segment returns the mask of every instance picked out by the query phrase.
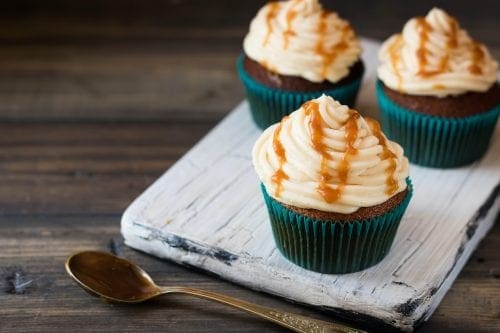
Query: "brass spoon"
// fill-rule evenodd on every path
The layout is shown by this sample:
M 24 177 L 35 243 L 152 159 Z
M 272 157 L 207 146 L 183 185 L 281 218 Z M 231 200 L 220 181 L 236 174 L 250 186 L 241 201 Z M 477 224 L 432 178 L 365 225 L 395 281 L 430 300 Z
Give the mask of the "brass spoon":
M 214 301 L 234 307 L 268 320 L 297 332 L 329 332 L 358 333 L 363 331 L 339 324 L 326 322 L 294 314 L 267 308 L 213 292 L 198 289 L 179 286 L 165 287 L 157 286 L 149 275 L 138 266 L 124 259 L 105 252 L 91 251 L 84 251 L 73 255 L 68 258 L 65 264 L 66 271 L 82 288 L 94 295 L 113 302 L 132 303 L 143 302 L 161 295 L 171 293 L 182 293 Z

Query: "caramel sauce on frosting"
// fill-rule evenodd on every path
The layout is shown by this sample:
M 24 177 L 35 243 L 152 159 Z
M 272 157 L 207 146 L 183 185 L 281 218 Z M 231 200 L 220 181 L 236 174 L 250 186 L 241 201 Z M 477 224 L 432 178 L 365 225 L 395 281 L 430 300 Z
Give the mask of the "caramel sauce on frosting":
M 281 130 L 282 124 L 286 121 L 288 117 L 286 115 L 279 124 L 274 132 L 273 137 L 273 149 L 277 156 L 279 160 L 279 167 L 276 171 L 272 177 L 272 181 L 276 184 L 275 196 L 279 197 L 281 192 L 282 186 L 282 182 L 284 179 L 288 179 L 288 175 L 284 172 L 283 167 L 286 161 L 286 155 L 285 150 L 279 138 Z
M 283 34 L 284 42 L 284 47 L 285 51 L 288 48 L 289 44 L 289 40 L 291 36 L 295 36 L 296 34 L 292 27 L 292 24 L 298 14 L 298 12 L 295 8 L 295 6 L 293 6 L 287 11 L 286 16 L 286 29 Z M 298 3 L 300 2 L 296 2 L 296 4 Z
M 329 49 L 326 48 L 325 38 L 327 37 L 327 20 L 330 13 L 326 11 L 322 13 L 322 15 L 318 25 L 318 41 L 316 45 L 315 50 L 316 54 L 323 58 L 323 63 L 321 73 L 322 76 L 326 77 L 328 70 L 332 63 L 335 59 L 337 55 L 341 53 L 348 48 L 348 43 L 346 42 L 348 35 L 351 30 L 350 26 L 347 23 L 343 29 L 342 27 L 342 33 L 340 41 L 333 46 Z
M 410 20 L 405 26 L 402 33 L 394 35 L 384 42 L 379 53 L 380 65 L 378 71 L 379 78 L 383 81 L 386 86 L 404 93 L 416 95 L 431 95 L 441 97 L 460 94 L 470 91 L 486 92 L 497 80 L 496 75 L 498 64 L 483 45 L 473 40 L 459 25 L 457 20 L 442 10 L 434 8 L 424 17 L 417 17 Z
M 263 41 L 263 46 L 266 46 L 268 43 L 271 35 L 273 31 L 273 25 L 272 23 L 277 14 L 278 14 L 279 4 L 278 2 L 273 2 L 269 4 L 268 12 L 266 16 L 266 18 L 267 32 Z
M 244 51 L 248 57 L 258 62 L 266 68 L 282 75 L 297 76 L 304 78 L 312 82 L 321 82 L 327 80 L 331 82 L 337 82 L 348 75 L 350 67 L 359 60 L 361 49 L 359 41 L 350 25 L 334 12 L 324 10 L 317 0 L 288 0 L 290 1 L 270 2 L 261 9 L 250 25 L 250 30 L 244 41 Z
M 329 157 L 326 146 L 323 141 L 324 137 L 323 128 L 324 127 L 323 120 L 319 111 L 319 104 L 313 100 L 305 103 L 302 107 L 305 111 L 305 115 L 310 117 L 308 122 L 311 140 L 313 147 L 321 156 L 320 181 L 317 189 L 326 202 L 331 203 L 336 201 L 339 199 L 341 190 L 341 183 L 334 188 L 329 186 L 328 184 L 331 179 L 327 166 L 327 161 Z
M 399 51 L 403 43 L 403 39 L 402 36 L 396 36 L 395 41 L 394 43 L 390 45 L 388 52 L 390 60 L 390 62 L 392 65 L 392 69 L 394 72 L 396 76 L 397 80 L 397 90 L 401 92 L 402 77 L 400 72 L 399 71 L 398 67 L 399 63 L 401 60 Z
M 416 20 L 417 24 L 417 28 L 420 32 L 420 42 L 419 47 L 416 52 L 417 57 L 418 61 L 418 75 L 424 76 L 428 75 L 424 68 L 426 67 L 427 63 L 427 52 L 426 45 L 428 41 L 429 36 L 429 32 L 432 31 L 432 27 L 428 24 L 424 17 L 418 17 Z
M 458 47 L 458 37 L 459 27 L 458 22 L 455 17 L 449 16 L 448 21 L 450 25 L 450 31 L 448 37 L 447 45 L 448 49 L 452 49 Z
M 386 175 L 386 194 L 391 195 L 395 194 L 398 189 L 398 183 L 395 178 L 395 174 L 397 166 L 397 157 L 395 153 L 390 150 L 388 146 L 386 137 L 382 133 L 379 122 L 371 118 L 365 118 L 373 133 L 373 134 L 378 140 L 383 149 L 381 156 L 382 160 L 388 160 L 389 164 L 385 171 Z
M 418 75 L 425 77 L 430 77 L 436 75 L 442 74 L 448 69 L 448 65 L 449 55 L 445 54 L 440 58 L 439 63 L 436 69 L 432 70 L 426 69 L 428 62 L 428 57 L 430 52 L 427 49 L 427 44 L 429 40 L 429 35 L 433 30 L 432 26 L 428 23 L 425 17 L 417 17 L 416 20 L 418 28 L 420 32 L 420 45 L 416 53 L 418 61 Z M 447 48 L 455 47 L 457 42 L 456 41 L 456 20 L 450 17 L 449 20 L 449 24 L 454 28 L 452 29 L 447 42 Z M 441 90 L 445 89 L 444 85 L 439 85 L 444 88 L 440 89 Z
M 253 163 L 258 174 L 270 195 L 281 202 L 303 208 L 311 208 L 329 212 L 350 213 L 362 207 L 368 207 L 382 203 L 394 195 L 406 189 L 406 178 L 408 174 L 408 162 L 401 147 L 387 139 L 380 129 L 380 125 L 374 119 L 365 119 L 356 111 L 340 104 L 329 97 L 324 95 L 308 102 L 279 123 L 266 129 L 256 143 L 253 150 Z
M 480 75 L 484 72 L 483 71 L 480 66 L 480 64 L 484 57 L 485 56 L 480 44 L 476 43 L 472 46 L 472 63 L 469 67 L 470 74 L 471 73 L 476 75 Z

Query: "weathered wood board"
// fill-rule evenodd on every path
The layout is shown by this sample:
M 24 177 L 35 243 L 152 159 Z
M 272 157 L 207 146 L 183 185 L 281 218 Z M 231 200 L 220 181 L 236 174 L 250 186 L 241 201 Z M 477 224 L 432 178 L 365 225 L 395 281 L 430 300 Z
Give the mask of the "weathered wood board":
M 308 271 L 290 263 L 276 250 L 259 186 L 259 181 L 252 168 L 250 154 L 252 146 L 261 131 L 251 122 L 248 106 L 244 101 L 214 129 L 129 206 L 122 218 L 122 231 L 126 244 L 142 251 L 186 265 L 197 267 L 253 289 L 267 292 L 298 302 L 324 309 L 368 327 L 393 327 L 405 331 L 411 331 L 431 315 L 479 242 L 492 226 L 500 206 L 498 198 L 500 190 L 500 126 L 498 126 L 488 153 L 481 161 L 467 167 L 445 170 L 424 168 L 412 165 L 410 172 L 414 187 L 414 197 L 402 222 L 390 253 L 380 264 L 361 272 L 343 275 L 324 275 Z M 377 42 L 364 40 L 364 58 L 367 70 L 357 108 L 361 113 L 377 116 L 374 88 Z

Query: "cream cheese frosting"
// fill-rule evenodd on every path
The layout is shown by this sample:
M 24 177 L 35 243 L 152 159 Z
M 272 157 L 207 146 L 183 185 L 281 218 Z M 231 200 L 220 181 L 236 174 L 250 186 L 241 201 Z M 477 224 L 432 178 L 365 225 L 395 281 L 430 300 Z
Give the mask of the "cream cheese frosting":
M 379 53 L 380 65 L 378 69 L 378 76 L 385 85 L 394 90 L 411 95 L 428 95 L 442 97 L 461 94 L 471 91 L 476 92 L 486 92 L 497 80 L 497 73 L 498 65 L 484 45 L 473 40 L 459 25 L 457 20 L 440 9 L 434 8 L 424 17 L 413 18 L 405 24 L 402 33 L 393 35 L 383 43 Z
M 264 131 L 255 144 L 252 153 L 255 170 L 270 196 L 283 203 L 303 208 L 347 214 L 352 213 L 363 207 L 368 207 L 383 203 L 391 197 L 406 189 L 409 164 L 400 146 L 386 138 L 376 120 L 361 117 L 359 113 L 325 95 L 305 103 L 302 107 Z
M 251 22 L 249 31 L 244 40 L 244 51 L 247 56 L 256 61 L 269 70 L 284 75 L 301 77 L 313 82 L 321 82 L 325 80 L 335 83 L 348 75 L 350 67 L 359 60 L 361 49 L 359 41 L 349 23 L 341 18 L 334 12 L 330 12 L 323 9 L 318 0 L 291 0 L 280 2 L 271 2 L 262 8 Z

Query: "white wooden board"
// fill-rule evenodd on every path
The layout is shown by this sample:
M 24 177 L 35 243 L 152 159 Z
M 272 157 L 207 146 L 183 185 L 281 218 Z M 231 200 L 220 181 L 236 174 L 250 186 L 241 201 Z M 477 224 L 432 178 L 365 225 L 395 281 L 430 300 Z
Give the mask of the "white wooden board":
M 414 185 L 414 196 L 401 224 L 390 253 L 380 264 L 361 272 L 343 275 L 326 275 L 308 271 L 288 262 L 276 249 L 257 177 L 252 168 L 250 150 L 261 131 L 251 121 L 248 105 L 244 102 L 229 114 L 223 121 L 131 204 L 122 217 L 122 233 L 127 245 L 162 258 L 204 269 L 231 281 L 292 300 L 332 311 L 338 316 L 379 327 L 386 325 L 410 332 L 431 315 L 479 242 L 492 226 L 499 210 L 500 168 L 500 126 L 498 126 L 488 153 L 481 161 L 467 167 L 446 170 L 430 169 L 411 165 L 410 175 Z M 366 115 L 377 116 L 374 83 L 378 44 L 364 39 L 364 59 L 367 69 L 357 109 Z

